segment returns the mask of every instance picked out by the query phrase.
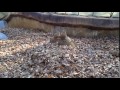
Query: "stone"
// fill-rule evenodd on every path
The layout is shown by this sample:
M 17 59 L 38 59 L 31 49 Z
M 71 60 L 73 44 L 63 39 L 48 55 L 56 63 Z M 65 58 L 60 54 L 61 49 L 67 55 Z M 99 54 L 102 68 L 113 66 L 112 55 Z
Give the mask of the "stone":
M 0 21 L 0 29 L 5 28 L 5 22 L 4 21 Z
M 119 18 L 119 12 L 114 12 L 112 16 L 114 18 Z
M 94 12 L 94 15 L 92 16 L 103 17 L 110 17 L 111 12 Z
M 8 38 L 5 34 L 1 33 L 0 34 L 0 40 L 7 40 Z
M 79 15 L 84 16 L 92 16 L 93 14 L 93 12 L 79 12 Z

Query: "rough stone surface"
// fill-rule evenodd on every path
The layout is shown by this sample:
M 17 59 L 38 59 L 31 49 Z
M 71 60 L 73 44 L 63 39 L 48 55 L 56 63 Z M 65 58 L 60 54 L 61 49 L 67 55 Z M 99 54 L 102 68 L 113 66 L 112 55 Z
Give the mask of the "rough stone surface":
M 0 40 L 7 40 L 8 38 L 4 33 L 0 33 Z

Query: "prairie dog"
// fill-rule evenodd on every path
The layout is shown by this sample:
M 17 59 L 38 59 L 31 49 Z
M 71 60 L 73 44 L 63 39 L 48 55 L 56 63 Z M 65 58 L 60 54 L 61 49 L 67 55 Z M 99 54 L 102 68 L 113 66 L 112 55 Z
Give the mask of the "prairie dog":
M 58 45 L 66 45 L 70 46 L 75 47 L 75 44 L 73 40 L 68 36 L 67 35 L 65 31 L 63 32 L 59 32 L 55 33 L 53 37 L 50 41 L 52 43 L 58 42 Z

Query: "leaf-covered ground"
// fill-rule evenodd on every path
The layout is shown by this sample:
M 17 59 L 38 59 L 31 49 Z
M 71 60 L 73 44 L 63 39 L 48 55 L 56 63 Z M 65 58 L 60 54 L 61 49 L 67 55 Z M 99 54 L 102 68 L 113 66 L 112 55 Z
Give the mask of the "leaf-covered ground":
M 8 28 L 0 30 L 1 32 L 6 34 L 9 38 L 9 39 L 4 41 L 0 40 L 0 77 L 3 78 L 115 78 L 119 77 L 119 39 L 118 37 L 114 37 L 108 38 L 110 37 L 98 38 L 72 38 L 76 44 L 76 48 L 73 49 L 72 47 L 64 45 L 59 46 L 57 43 L 50 43 L 49 41 L 52 36 L 52 34 L 50 33 L 46 33 L 40 32 L 36 30 L 15 29 L 10 28 Z

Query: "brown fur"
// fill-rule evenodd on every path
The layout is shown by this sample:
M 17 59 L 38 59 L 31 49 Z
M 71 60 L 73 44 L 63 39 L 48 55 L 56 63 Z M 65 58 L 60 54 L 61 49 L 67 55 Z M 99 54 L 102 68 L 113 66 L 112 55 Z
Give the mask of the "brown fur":
M 67 36 L 66 32 L 61 32 L 63 33 L 59 32 L 58 32 L 57 36 L 55 33 L 54 37 L 49 41 L 52 43 L 58 42 L 58 45 L 66 45 L 71 46 L 75 48 L 75 42 L 68 36 Z

